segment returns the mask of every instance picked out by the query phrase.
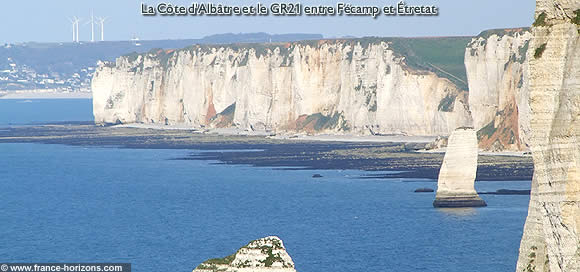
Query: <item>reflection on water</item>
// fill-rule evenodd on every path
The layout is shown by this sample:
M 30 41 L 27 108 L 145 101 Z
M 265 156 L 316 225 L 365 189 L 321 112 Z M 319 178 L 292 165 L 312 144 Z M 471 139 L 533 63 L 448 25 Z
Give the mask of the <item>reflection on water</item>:
M 471 208 L 467 207 L 469 208 L 436 208 L 437 211 L 448 215 L 455 216 L 474 216 L 478 215 L 478 209 L 476 208 Z

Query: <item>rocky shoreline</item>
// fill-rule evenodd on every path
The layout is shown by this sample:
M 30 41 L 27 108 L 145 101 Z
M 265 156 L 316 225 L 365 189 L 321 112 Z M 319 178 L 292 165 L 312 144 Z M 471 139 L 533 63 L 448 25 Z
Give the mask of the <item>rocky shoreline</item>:
M 259 167 L 282 167 L 286 169 L 349 169 L 370 171 L 366 175 L 357 177 L 362 179 L 373 178 L 424 178 L 436 181 L 443 158 L 442 153 L 422 153 L 416 152 L 424 147 L 424 143 L 310 141 L 306 140 L 274 139 L 262 136 L 202 134 L 189 130 L 169 130 L 116 127 L 104 127 L 77 123 L 34 126 L 5 127 L 0 129 L 0 143 L 32 143 L 59 144 L 83 146 L 131 148 L 142 149 L 181 149 L 198 150 L 187 156 L 175 160 L 208 160 L 223 164 L 249 165 Z M 531 157 L 513 156 L 479 156 L 478 163 L 477 180 L 531 180 L 533 169 Z

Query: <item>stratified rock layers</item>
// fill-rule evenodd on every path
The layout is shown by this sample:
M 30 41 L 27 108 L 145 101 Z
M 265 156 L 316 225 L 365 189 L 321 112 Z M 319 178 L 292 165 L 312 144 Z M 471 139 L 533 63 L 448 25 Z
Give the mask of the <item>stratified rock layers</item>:
M 245 130 L 328 132 L 367 134 L 447 135 L 457 127 L 470 125 L 471 117 L 468 110 L 467 93 L 449 80 L 429 71 L 410 68 L 404 57 L 396 53 L 387 42 L 378 40 L 366 43 L 351 41 L 326 41 L 285 44 L 207 46 L 196 46 L 176 51 L 160 51 L 146 54 L 121 57 L 114 63 L 100 64 L 92 81 L 94 115 L 96 124 L 135 123 L 183 124 L 193 127 L 234 127 Z
M 526 56 L 531 36 L 529 29 L 514 29 L 490 30 L 482 33 L 468 44 L 465 54 L 465 62 L 469 88 L 469 105 L 473 118 L 475 128 L 478 132 L 480 148 L 493 151 L 508 150 L 524 150 L 528 148 L 529 122 L 530 111 L 529 106 L 528 75 L 528 60 Z
M 282 272 L 296 272 L 293 261 L 286 251 L 284 246 L 282 240 L 275 236 L 267 237 L 252 241 L 247 245 L 241 248 L 234 254 L 223 258 L 211 259 L 204 262 L 194 269 L 193 272 Z
M 537 0 L 536 19 L 532 31 L 533 35 L 528 56 L 530 60 L 530 77 L 531 139 L 530 143 L 534 162 L 534 176 L 529 210 L 521 243 L 517 271 L 528 271 L 573 272 L 580 271 L 580 145 L 580 75 L 580 1 L 560 0 Z
M 475 130 L 470 128 L 459 128 L 452 133 L 450 137 L 442 166 L 439 173 L 438 185 L 434 207 L 445 207 L 449 208 L 460 207 L 477 207 L 486 206 L 486 203 L 478 195 L 474 188 L 474 184 L 476 176 L 478 153 L 478 144 Z

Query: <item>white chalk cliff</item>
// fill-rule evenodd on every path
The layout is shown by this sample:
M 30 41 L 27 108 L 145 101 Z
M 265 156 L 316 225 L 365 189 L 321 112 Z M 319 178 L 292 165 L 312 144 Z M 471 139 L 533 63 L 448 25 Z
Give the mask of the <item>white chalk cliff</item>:
M 533 34 L 528 55 L 530 62 L 530 75 L 531 137 L 530 142 L 535 168 L 529 209 L 520 248 L 517 271 L 531 271 L 572 272 L 580 271 L 580 81 L 580 0 L 538 0 L 536 8 L 536 20 L 532 29 Z
M 282 240 L 275 236 L 267 237 L 252 241 L 247 245 L 241 248 L 234 254 L 223 258 L 211 259 L 204 262 L 195 268 L 192 272 L 282 272 L 296 272 L 293 261 L 286 251 L 284 246 Z
M 476 176 L 478 153 L 478 144 L 475 130 L 471 128 L 459 128 L 453 132 L 449 138 L 447 148 L 439 174 L 436 198 L 433 204 L 436 207 L 477 207 L 486 206 L 485 202 L 481 199 L 475 190 L 474 185 Z
M 528 148 L 529 114 L 527 79 L 528 60 L 526 56 L 530 34 L 525 28 L 485 31 L 469 43 L 464 51 L 467 86 L 459 86 L 450 80 L 458 78 L 429 63 L 434 69 L 409 65 L 409 61 L 389 39 L 299 42 L 282 44 L 253 44 L 210 46 L 194 46 L 179 50 L 161 50 L 121 57 L 114 63 L 100 63 L 92 82 L 94 114 L 96 124 L 135 123 L 149 123 L 190 126 L 194 128 L 223 127 L 234 127 L 244 130 L 270 130 L 278 133 L 303 131 L 348 134 L 373 134 L 448 135 L 457 127 L 474 125 L 479 132 L 480 147 L 489 150 L 522 150 Z M 463 90 L 469 85 L 469 93 Z
M 100 63 L 92 82 L 94 114 L 96 124 L 134 123 L 183 124 L 193 127 L 235 127 L 246 130 L 270 130 L 275 132 L 296 131 L 322 131 L 338 133 L 377 134 L 447 135 L 457 127 L 470 125 L 471 117 L 468 110 L 467 93 L 449 80 L 429 71 L 415 69 L 406 64 L 405 58 L 390 48 L 390 43 L 379 39 L 365 44 L 356 40 L 336 41 L 300 42 L 284 44 L 206 46 L 197 46 L 175 51 L 160 50 L 146 54 L 120 57 L 113 63 Z
M 529 122 L 530 111 L 528 99 L 529 95 L 528 86 L 528 60 L 526 56 L 531 36 L 529 29 L 514 29 L 491 30 L 483 32 L 469 43 L 465 52 L 465 63 L 469 88 L 469 105 L 473 118 L 473 125 L 478 132 L 478 136 L 481 148 L 494 151 L 501 150 L 523 150 L 528 148 Z

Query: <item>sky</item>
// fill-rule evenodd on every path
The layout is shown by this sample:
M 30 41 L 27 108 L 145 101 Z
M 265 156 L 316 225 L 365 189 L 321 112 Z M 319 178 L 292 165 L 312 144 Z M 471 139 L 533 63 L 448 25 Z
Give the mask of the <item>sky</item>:
M 323 34 L 326 38 L 349 36 L 397 36 L 408 37 L 431 36 L 469 36 L 476 35 L 486 29 L 519 27 L 532 25 L 535 1 L 525 0 L 406 0 L 407 5 L 437 5 L 440 10 L 440 16 L 428 17 L 415 16 L 409 17 L 392 17 L 382 16 L 377 19 L 370 17 L 337 16 L 331 17 L 312 17 L 308 16 L 292 17 L 267 16 L 259 17 L 203 17 L 193 16 L 183 17 L 141 16 L 141 2 L 153 7 L 162 2 L 180 5 L 190 5 L 197 0 L 138 1 L 130 0 L 2 0 L 0 7 L 0 43 L 37 42 L 69 42 L 72 38 L 69 17 L 76 16 L 83 18 L 79 31 L 80 40 L 90 40 L 90 25 L 86 23 L 90 16 L 92 10 L 95 16 L 107 17 L 105 24 L 105 40 L 126 40 L 137 37 L 143 40 L 162 39 L 179 39 L 200 38 L 211 34 L 265 32 L 274 34 L 293 33 L 308 33 Z M 234 5 L 251 5 L 259 2 L 269 5 L 273 0 L 203 0 L 204 4 L 208 2 Z M 354 5 L 396 5 L 400 0 L 341 0 Z M 286 3 L 294 3 L 299 2 L 303 5 L 325 4 L 334 6 L 340 0 L 277 0 Z M 95 36 L 99 37 L 99 29 L 95 27 Z

